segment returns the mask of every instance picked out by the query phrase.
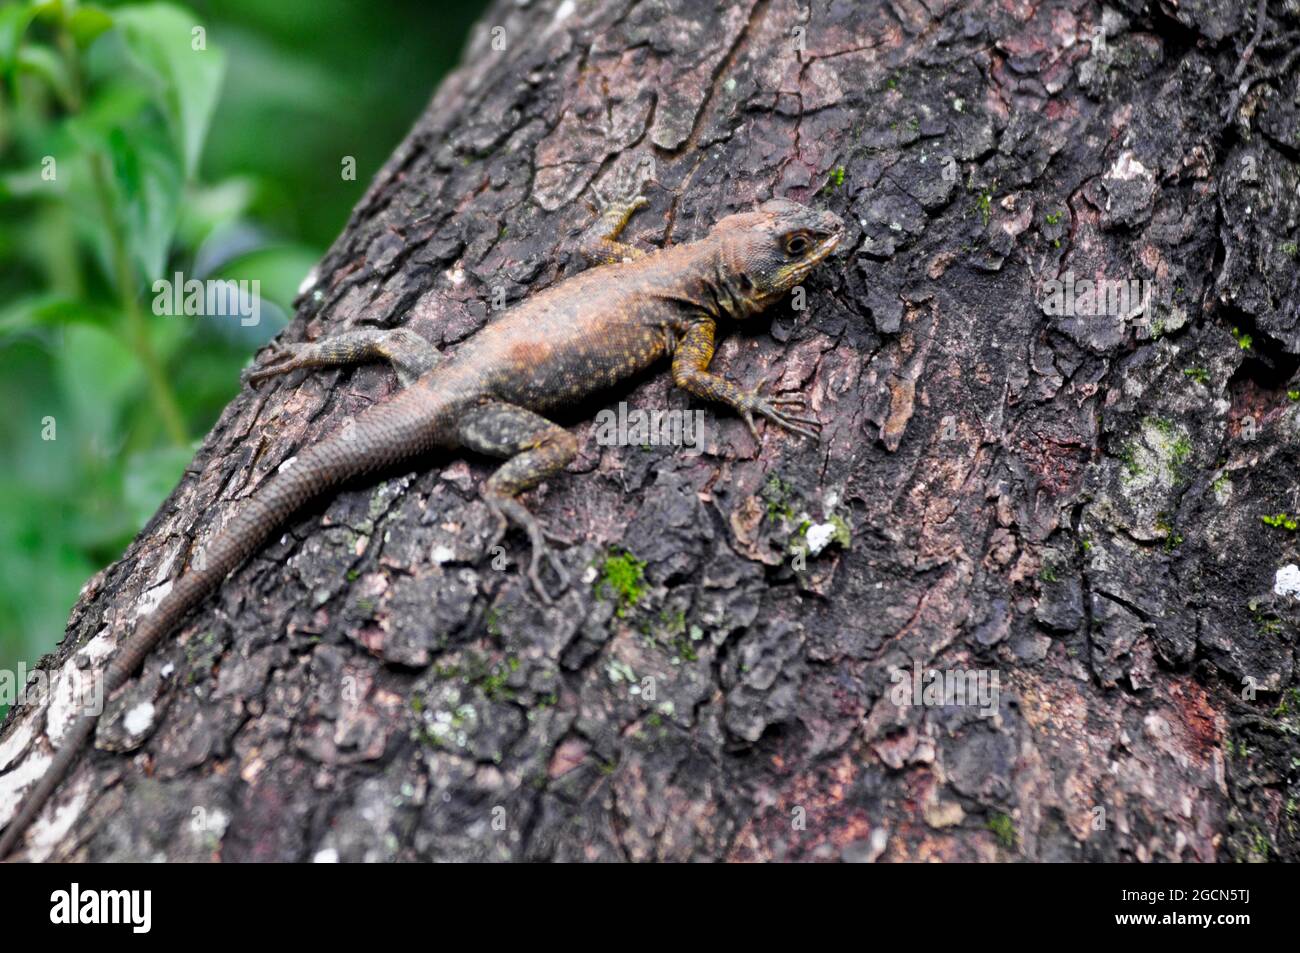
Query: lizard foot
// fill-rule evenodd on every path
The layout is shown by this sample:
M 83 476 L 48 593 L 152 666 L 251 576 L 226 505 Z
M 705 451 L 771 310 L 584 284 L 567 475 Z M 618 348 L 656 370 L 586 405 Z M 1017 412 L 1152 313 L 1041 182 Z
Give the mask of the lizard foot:
M 603 221 L 617 223 L 617 228 L 621 231 L 622 225 L 627 222 L 636 211 L 649 204 L 649 200 L 643 195 L 635 195 L 625 198 L 618 198 L 606 200 L 597 195 L 597 207 Z
M 642 195 L 648 183 L 657 183 L 654 157 L 643 155 L 630 162 L 618 164 L 599 185 L 593 184 L 590 191 L 595 200 L 593 207 L 599 216 L 624 222 L 638 209 L 648 204 L 648 200 Z
M 558 592 L 563 592 L 568 588 L 570 580 L 569 574 L 556 554 L 547 544 L 547 539 L 568 545 L 572 542 L 544 529 L 541 523 L 518 501 L 512 497 L 490 496 L 485 494 L 484 499 L 498 524 L 487 548 L 491 549 L 500 543 L 507 530 L 509 521 L 522 527 L 529 537 L 531 546 L 531 556 L 527 576 L 541 600 L 548 605 L 553 604 L 554 599 L 543 584 L 540 573 L 544 559 L 559 582 Z
M 755 413 L 789 431 L 816 440 L 820 438 L 821 422 L 810 416 L 801 416 L 788 411 L 808 411 L 808 400 L 801 395 L 787 395 L 764 397 L 756 390 L 747 395 L 744 405 L 738 409 L 756 442 L 761 442 L 753 417 Z
M 620 167 L 608 176 L 600 188 L 593 184 L 590 191 L 595 200 L 593 206 L 598 218 L 582 238 L 578 248 L 578 255 L 590 265 L 605 264 L 636 260 L 644 256 L 645 251 L 618 240 L 633 213 L 648 204 L 648 199 L 641 194 L 647 181 L 655 181 L 653 158 L 644 155 L 637 162 Z M 607 199 L 600 189 L 605 188 L 612 197 Z

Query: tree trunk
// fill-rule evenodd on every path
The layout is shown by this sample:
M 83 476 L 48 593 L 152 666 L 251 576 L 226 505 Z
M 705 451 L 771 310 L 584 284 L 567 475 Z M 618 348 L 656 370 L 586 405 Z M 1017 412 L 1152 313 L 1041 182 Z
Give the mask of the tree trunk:
M 830 208 L 850 223 L 848 249 L 808 281 L 805 298 L 734 330 L 715 362 L 731 378 L 807 392 L 826 429 L 819 445 L 766 428 L 760 447 L 725 409 L 706 407 L 706 453 L 669 446 L 598 446 L 592 416 L 602 407 L 695 408 L 658 373 L 566 418 L 584 448 L 577 463 L 527 499 L 541 519 L 576 542 L 562 554 L 575 583 L 553 608 L 541 604 L 519 572 L 527 543 L 511 535 L 504 554 L 484 552 L 492 523 L 476 492 L 493 462 L 442 456 L 324 501 L 227 582 L 109 706 L 95 743 L 33 830 L 29 857 L 89 859 L 1174 860 L 1297 859 L 1297 594 L 1286 594 L 1298 553 L 1300 111 L 1296 99 L 1296 0 L 1247 5 L 1227 0 L 918 0 L 731 3 L 501 0 L 475 31 L 465 59 L 372 185 L 302 297 L 288 340 L 320 337 L 364 322 L 408 326 L 452 349 L 493 312 L 564 277 L 593 192 L 615 193 L 647 157 L 655 175 L 628 233 L 640 245 L 694 240 L 720 216 L 776 194 Z M 51 670 L 102 658 L 256 486 L 286 460 L 395 388 L 390 370 L 381 366 L 294 376 L 236 397 L 211 432 L 184 480 L 124 556 L 87 585 Z M 43 696 L 11 713 L 0 747 L 7 800 L 43 763 L 66 715 Z M 1092 309 L 1084 279 L 1143 283 Z

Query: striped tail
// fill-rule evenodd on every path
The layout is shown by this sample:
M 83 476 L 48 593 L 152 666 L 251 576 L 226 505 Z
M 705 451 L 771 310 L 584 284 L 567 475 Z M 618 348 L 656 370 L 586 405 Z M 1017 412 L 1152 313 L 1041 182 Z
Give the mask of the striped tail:
M 105 672 L 103 695 L 105 702 L 128 681 L 159 642 L 177 628 L 187 613 L 215 591 L 222 581 L 256 551 L 303 505 L 353 478 L 388 467 L 434 448 L 447 416 L 447 402 L 432 397 L 426 386 L 418 383 L 386 401 L 374 405 L 334 435 L 299 454 L 292 464 L 272 477 L 248 499 L 187 572 L 182 575 L 152 613 L 139 622 L 137 629 L 119 645 Z M 101 716 L 94 713 L 81 715 L 71 726 L 45 774 L 30 792 L 0 838 L 0 860 L 5 859 L 75 763 Z

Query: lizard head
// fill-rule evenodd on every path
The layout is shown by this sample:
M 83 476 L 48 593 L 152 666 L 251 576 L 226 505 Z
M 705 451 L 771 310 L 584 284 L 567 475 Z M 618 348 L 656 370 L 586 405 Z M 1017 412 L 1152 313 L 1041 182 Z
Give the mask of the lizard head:
M 720 277 L 728 299 L 719 301 L 733 317 L 743 317 L 763 310 L 803 280 L 813 268 L 833 252 L 841 240 L 843 221 L 832 212 L 816 210 L 790 200 L 776 199 L 765 202 L 753 211 L 731 215 L 720 220 L 712 231 L 718 242 Z

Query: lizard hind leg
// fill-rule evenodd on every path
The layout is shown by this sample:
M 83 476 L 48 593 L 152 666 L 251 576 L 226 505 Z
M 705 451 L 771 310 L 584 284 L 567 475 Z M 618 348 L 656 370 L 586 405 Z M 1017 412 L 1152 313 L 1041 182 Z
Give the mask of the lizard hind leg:
M 559 580 L 561 591 L 568 586 L 569 574 L 547 544 L 547 539 L 564 542 L 561 538 L 549 533 L 516 497 L 564 468 L 577 454 L 577 440 L 571 433 L 540 415 L 516 405 L 494 401 L 471 409 L 460 420 L 457 431 L 458 442 L 466 449 L 507 460 L 485 483 L 482 490 L 483 499 L 498 521 L 497 533 L 489 544 L 489 549 L 501 540 L 510 522 L 520 526 L 529 537 L 532 553 L 527 576 L 542 600 L 548 604 L 553 601 L 541 581 L 540 570 L 544 559 Z
M 313 342 L 301 343 L 273 343 L 268 355 L 244 375 L 249 384 L 255 385 L 266 379 L 298 369 L 349 365 L 368 361 L 385 360 L 392 364 L 402 386 L 408 386 L 439 362 L 441 355 L 433 345 L 416 333 L 406 328 L 389 329 L 362 329 L 345 332 Z

